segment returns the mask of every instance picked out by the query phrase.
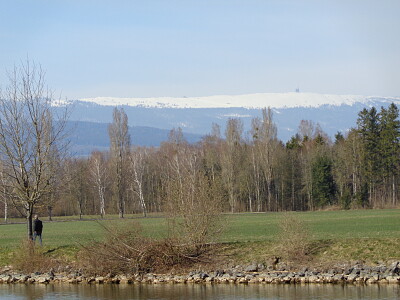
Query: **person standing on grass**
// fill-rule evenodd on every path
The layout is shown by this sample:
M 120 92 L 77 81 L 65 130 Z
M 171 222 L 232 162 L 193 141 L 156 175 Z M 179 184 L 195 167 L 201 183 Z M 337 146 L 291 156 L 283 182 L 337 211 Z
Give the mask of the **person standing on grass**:
M 42 246 L 42 235 L 43 225 L 41 220 L 39 220 L 38 215 L 36 215 L 34 216 L 33 229 L 33 240 L 35 243 L 37 237 L 39 238 L 40 246 Z

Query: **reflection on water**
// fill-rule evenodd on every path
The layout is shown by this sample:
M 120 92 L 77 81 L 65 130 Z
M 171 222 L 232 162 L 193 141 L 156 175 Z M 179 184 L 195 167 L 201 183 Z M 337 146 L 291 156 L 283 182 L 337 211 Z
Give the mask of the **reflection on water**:
M 400 299 L 400 285 L 379 285 L 360 286 L 348 285 L 344 286 L 338 285 L 233 285 L 226 284 L 212 285 L 190 285 L 192 284 L 158 285 L 83 285 L 52 284 L 46 285 L 0 284 L 0 299 L 8 300 L 27 299 L 36 300 L 65 299 L 83 299 L 87 300 L 92 299 L 110 300 L 121 299 L 149 299 L 160 300 L 169 299 L 173 300 L 184 299 L 192 299 L 196 300 L 205 299 L 219 300 L 232 299 L 294 299 L 298 300 L 305 299 Z

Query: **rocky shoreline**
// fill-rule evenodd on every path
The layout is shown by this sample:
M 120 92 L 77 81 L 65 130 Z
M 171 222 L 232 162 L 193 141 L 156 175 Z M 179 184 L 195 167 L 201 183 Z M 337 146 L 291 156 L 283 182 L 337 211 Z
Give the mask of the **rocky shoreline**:
M 61 283 L 77 284 L 81 283 L 92 284 L 136 284 L 140 283 L 153 284 L 181 284 L 194 283 L 198 284 L 205 283 L 224 284 L 222 283 L 243 284 L 400 284 L 400 262 L 397 261 L 388 266 L 383 264 L 371 267 L 362 265 L 355 265 L 348 267 L 342 266 L 338 266 L 326 271 L 309 270 L 308 267 L 298 271 L 289 271 L 284 268 L 273 270 L 266 268 L 261 264 L 255 264 L 244 267 L 238 266 L 225 270 L 219 270 L 207 272 L 201 271 L 195 271 L 182 275 L 148 273 L 144 274 L 93 276 L 85 276 L 80 271 L 70 272 L 62 272 L 56 273 L 52 271 L 45 273 L 36 272 L 29 275 L 18 273 L 6 268 L 1 271 L 0 278 L 0 283 L 7 284 L 21 283 L 26 284 L 31 284 L 36 283 L 40 284 Z

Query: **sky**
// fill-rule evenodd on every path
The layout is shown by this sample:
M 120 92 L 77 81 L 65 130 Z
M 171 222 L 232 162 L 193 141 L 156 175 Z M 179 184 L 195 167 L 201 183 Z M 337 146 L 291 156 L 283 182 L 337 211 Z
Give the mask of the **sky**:
M 0 86 L 7 85 L 7 71 L 27 60 L 40 64 L 45 71 L 47 85 L 63 98 L 72 99 L 92 97 L 183 97 L 282 92 L 293 92 L 297 87 L 302 92 L 363 95 L 400 96 L 400 1 L 376 0 L 291 0 L 241 0 L 186 1 L 162 0 L 123 1 L 119 0 L 0 0 Z

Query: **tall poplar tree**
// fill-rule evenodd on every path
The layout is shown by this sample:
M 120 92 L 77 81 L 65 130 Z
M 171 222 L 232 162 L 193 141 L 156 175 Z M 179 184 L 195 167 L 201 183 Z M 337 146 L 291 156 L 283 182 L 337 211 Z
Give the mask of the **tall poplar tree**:
M 128 155 L 130 150 L 130 135 L 128 129 L 128 118 L 126 114 L 122 108 L 114 108 L 113 115 L 113 123 L 110 124 L 108 128 L 110 141 L 110 150 L 113 163 L 114 172 L 115 176 L 115 184 L 114 188 L 117 199 L 117 205 L 120 219 L 124 217 L 125 207 L 125 194 L 126 186 L 125 177 L 127 163 L 128 159 Z

